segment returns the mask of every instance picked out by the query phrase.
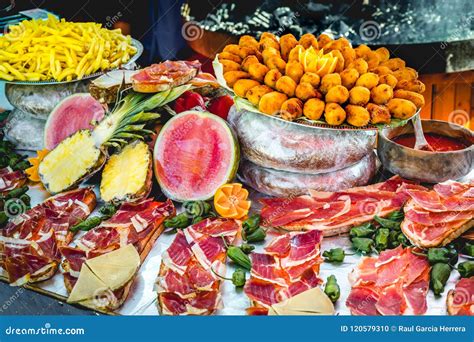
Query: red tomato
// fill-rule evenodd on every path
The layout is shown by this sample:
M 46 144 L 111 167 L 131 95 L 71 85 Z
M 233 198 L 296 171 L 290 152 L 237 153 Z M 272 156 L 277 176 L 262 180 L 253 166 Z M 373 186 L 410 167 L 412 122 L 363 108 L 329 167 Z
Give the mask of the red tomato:
M 207 108 L 209 112 L 215 114 L 224 119 L 228 119 L 227 118 L 230 108 L 234 103 L 233 99 L 230 95 L 225 95 L 214 99 L 209 103 Z

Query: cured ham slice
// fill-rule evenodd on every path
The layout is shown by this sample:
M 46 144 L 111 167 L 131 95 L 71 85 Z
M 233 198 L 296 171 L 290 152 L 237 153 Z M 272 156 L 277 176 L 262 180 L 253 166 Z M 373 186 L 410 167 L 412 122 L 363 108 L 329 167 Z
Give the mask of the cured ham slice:
M 0 192 L 2 194 L 22 186 L 27 182 L 27 178 L 24 172 L 20 170 L 15 171 L 10 168 L 11 167 L 8 167 L 0 169 Z
M 427 311 L 426 296 L 428 291 L 430 266 L 426 258 L 412 253 L 412 249 L 399 247 L 381 252 L 378 257 L 365 257 L 348 278 L 352 284 L 352 289 L 346 301 L 347 306 L 353 315 L 392 315 L 413 314 L 418 315 L 423 314 Z
M 322 281 L 318 278 L 319 266 L 322 261 L 320 257 L 320 244 L 322 240 L 322 233 L 317 230 L 305 232 L 293 232 L 285 234 L 275 238 L 265 249 L 265 253 L 251 253 L 252 264 L 251 275 L 244 288 L 244 292 L 252 301 L 254 306 L 246 310 L 250 313 L 266 314 L 271 305 L 275 304 L 319 285 Z
M 63 258 L 62 265 L 66 289 L 71 292 L 77 281 L 83 263 L 87 260 L 113 251 L 131 244 L 135 247 L 142 261 L 145 259 L 154 242 L 162 232 L 163 228 L 162 223 L 168 217 L 174 215 L 175 209 L 171 201 L 157 202 L 149 199 L 139 202 L 122 204 L 113 216 L 85 234 L 75 241 L 75 246 L 64 246 L 59 249 Z M 104 308 L 112 310 L 120 306 L 125 300 L 128 294 L 128 290 L 132 280 L 123 287 L 113 291 L 113 297 L 107 298 L 107 304 L 104 300 Z
M 404 209 L 405 214 L 405 218 L 401 226 L 404 233 L 411 242 L 419 247 L 428 248 L 446 245 L 459 236 L 474 226 L 474 198 L 471 194 L 474 190 L 474 183 L 463 183 L 452 181 L 447 181 L 434 186 L 433 190 L 411 189 L 405 191 L 410 197 Z
M 460 279 L 453 290 L 449 291 L 447 298 L 447 310 L 450 315 L 461 315 L 474 316 L 474 275 L 473 277 Z
M 133 90 L 137 92 L 148 93 L 154 93 L 167 90 L 177 86 L 182 85 L 190 81 L 197 75 L 201 65 L 198 61 L 194 61 L 190 62 L 186 61 L 170 61 L 168 60 L 158 64 L 154 64 L 142 69 L 131 77 L 132 81 Z
M 73 233 L 68 229 L 87 217 L 94 208 L 96 203 L 96 198 L 92 188 L 82 188 L 51 197 L 45 201 L 11 220 L 0 233 L 0 264 L 7 274 L 11 285 L 22 285 L 29 282 L 36 282 L 48 279 L 53 276 L 57 269 L 60 261 L 60 255 L 57 249 L 67 244 L 73 239 Z
M 162 256 L 162 261 L 159 273 L 155 283 L 155 287 L 158 297 L 161 313 L 165 315 L 209 315 L 219 308 L 221 303 L 221 297 L 219 292 L 221 280 L 216 274 L 225 275 L 226 245 L 231 245 L 241 229 L 239 221 L 227 219 L 206 219 L 183 230 L 178 231 L 172 243 Z
M 311 191 L 311 196 L 301 196 L 293 198 L 272 198 L 260 200 L 264 205 L 261 212 L 264 226 L 289 230 L 310 230 L 314 229 L 321 230 L 325 236 L 330 236 L 348 232 L 352 226 L 362 224 L 373 220 L 375 215 L 382 217 L 389 215 L 393 211 L 400 210 L 409 197 L 407 190 L 420 191 L 427 190 L 423 187 L 411 183 L 396 176 L 384 182 L 363 187 L 359 187 L 336 192 L 325 192 Z

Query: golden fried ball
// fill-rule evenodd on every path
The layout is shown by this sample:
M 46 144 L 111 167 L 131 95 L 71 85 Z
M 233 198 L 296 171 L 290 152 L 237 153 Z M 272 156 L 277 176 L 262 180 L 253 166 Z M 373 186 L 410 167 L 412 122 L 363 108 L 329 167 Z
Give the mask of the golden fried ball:
M 357 58 L 355 51 L 352 47 L 344 47 L 341 51 L 342 54 L 344 58 L 344 68 L 347 69 L 351 63 L 355 61 Z
M 335 103 L 327 103 L 325 107 L 324 113 L 325 121 L 330 125 L 337 126 L 342 124 L 346 118 L 346 113 L 345 111 L 339 104 Z
M 354 49 L 358 58 L 362 58 L 363 57 L 368 53 L 371 51 L 372 51 L 367 45 L 363 44 L 355 48 Z
M 276 42 L 278 42 L 278 38 L 273 33 L 267 32 L 263 32 L 260 37 L 260 41 L 261 41 L 268 38 L 275 41 Z
M 304 73 L 300 80 L 301 83 L 306 82 L 306 83 L 310 83 L 313 87 L 317 88 L 320 82 L 320 76 L 316 73 L 311 72 L 307 72 L 305 73 Z
M 378 75 L 379 77 L 383 75 L 391 74 L 393 73 L 392 70 L 385 66 L 379 66 L 377 67 L 370 70 L 370 71 Z
M 320 34 L 317 39 L 318 41 L 318 46 L 321 47 L 325 46 L 327 44 L 333 40 L 331 37 L 326 34 Z
M 392 70 L 393 71 L 401 69 L 405 67 L 405 61 L 399 58 L 392 58 L 385 61 L 380 64 L 382 66 L 386 66 Z
M 325 107 L 325 102 L 317 98 L 311 98 L 305 102 L 303 109 L 303 113 L 308 119 L 315 120 L 319 120 L 321 117 L 324 111 Z
M 301 83 L 297 85 L 295 92 L 296 97 L 302 100 L 303 101 L 305 101 L 311 98 L 318 97 L 319 97 L 316 89 L 309 83 L 305 82 L 301 82 Z
M 361 86 L 366 88 L 371 89 L 377 85 L 379 81 L 379 77 L 378 75 L 374 73 L 368 72 L 369 73 L 362 74 L 356 82 L 356 86 Z
M 259 102 L 259 110 L 263 113 L 271 115 L 275 115 L 279 113 L 282 105 L 288 98 L 285 94 L 279 92 L 273 91 L 262 96 Z
M 418 93 L 406 90 L 400 89 L 398 89 L 394 91 L 394 97 L 396 98 L 400 98 L 408 100 L 415 104 L 415 105 L 418 109 L 424 106 L 425 102 L 424 96 Z
M 269 38 L 264 38 L 260 40 L 259 45 L 259 50 L 262 51 L 263 51 L 268 48 L 271 47 L 279 51 L 280 51 L 280 45 L 277 40 L 276 40 Z
M 270 69 L 266 66 L 260 63 L 255 63 L 249 65 L 248 73 L 250 74 L 252 78 L 260 82 L 263 82 L 265 76 L 269 70 Z
M 353 105 L 347 105 L 345 109 L 346 110 L 347 118 L 347 122 L 353 126 L 358 127 L 362 127 L 368 125 L 370 121 L 370 115 L 367 109 L 361 106 Z
M 399 80 L 396 85 L 395 89 L 402 89 L 418 93 L 422 93 L 425 91 L 425 87 L 424 83 L 419 80 Z
M 365 106 L 370 115 L 370 122 L 373 124 L 389 124 L 391 120 L 391 117 L 390 112 L 386 106 L 374 104 L 375 103 L 369 103 Z
M 239 45 L 235 44 L 229 44 L 224 47 L 223 52 L 227 52 L 235 55 L 240 56 L 240 51 L 241 47 Z
M 330 88 L 331 88 L 342 83 L 340 74 L 336 73 L 332 73 L 326 75 L 322 77 L 320 86 L 319 90 L 324 94 L 326 94 Z
M 371 100 L 376 104 L 382 105 L 387 103 L 392 97 L 393 99 L 393 90 L 389 85 L 385 84 L 381 84 L 371 89 Z
M 223 71 L 224 73 L 228 71 L 235 71 L 240 70 L 240 64 L 230 60 L 225 60 L 225 59 L 220 61 L 223 67 Z
M 342 85 L 349 89 L 350 89 L 354 86 L 356 82 L 359 77 L 359 75 L 358 71 L 354 68 L 350 68 L 344 70 L 340 73 Z
M 241 46 L 239 52 L 239 56 L 243 59 L 248 56 L 251 55 L 256 55 L 261 53 L 257 50 L 257 49 L 245 46 Z
M 393 117 L 400 119 L 407 119 L 411 117 L 416 113 L 417 109 L 414 103 L 408 100 L 404 99 L 396 98 L 392 98 L 387 104 L 387 106 L 389 110 Z
M 295 94 L 295 92 L 297 84 L 291 77 L 287 76 L 283 76 L 277 80 L 275 86 L 276 90 L 277 90 L 285 94 L 289 97 L 293 97 Z
M 376 52 L 372 51 L 368 51 L 363 58 L 367 61 L 368 67 L 369 70 L 375 68 L 379 65 L 380 62 L 379 57 Z
M 296 45 L 290 52 L 288 56 L 288 62 L 293 61 L 299 61 L 299 55 L 304 51 L 304 47 L 301 45 Z
M 239 46 L 244 46 L 253 48 L 258 49 L 258 41 L 253 37 L 249 35 L 244 35 L 240 37 L 239 42 Z
M 265 64 L 267 64 L 267 61 L 271 58 L 275 56 L 281 58 L 280 51 L 272 47 L 268 47 L 262 51 L 262 57 Z
M 246 92 L 245 96 L 254 106 L 258 106 L 259 103 L 262 96 L 273 91 L 269 86 L 265 85 L 259 85 L 250 89 Z
M 356 86 L 349 90 L 349 102 L 354 105 L 363 106 L 369 102 L 371 93 L 369 89 L 364 87 L 358 86 Z
M 258 59 L 255 55 L 249 55 L 243 60 L 241 66 L 244 71 L 248 72 L 249 68 L 250 65 L 253 64 L 260 63 Z
M 398 82 L 397 78 L 391 74 L 387 74 L 379 77 L 379 83 L 382 84 L 388 84 L 390 87 L 395 88 Z
M 298 45 L 298 41 L 296 39 L 293 34 L 285 34 L 287 35 L 283 35 L 280 39 L 280 48 L 281 54 L 284 60 L 287 60 L 291 50 L 297 45 Z
M 244 71 L 228 71 L 223 74 L 224 78 L 226 82 L 229 87 L 233 87 L 237 80 L 241 79 L 250 78 L 250 74 Z
M 310 33 L 306 33 L 300 37 L 299 44 L 303 46 L 306 49 L 310 48 L 308 47 L 313 47 L 314 49 L 318 49 L 318 42 L 315 36 L 314 35 Z
M 285 73 L 286 75 L 291 77 L 296 83 L 300 83 L 299 82 L 304 73 L 304 68 L 303 66 L 300 62 L 296 61 L 290 61 L 286 64 Z
M 264 81 L 265 85 L 275 89 L 277 80 L 282 77 L 282 73 L 277 69 L 271 69 L 265 76 Z
M 286 63 L 281 57 L 277 56 L 272 56 L 267 60 L 266 65 L 271 69 L 278 69 L 281 73 L 285 73 L 286 65 Z
M 280 115 L 283 119 L 291 121 L 301 117 L 301 116 L 303 112 L 303 103 L 300 99 L 296 98 L 290 98 L 283 103 L 281 107 Z
M 404 80 L 414 80 L 418 78 L 418 73 L 412 68 L 405 67 L 397 70 L 393 72 L 393 74 L 399 81 Z
M 347 68 L 354 68 L 359 72 L 357 73 L 362 74 L 367 73 L 368 69 L 368 65 L 366 61 L 362 58 L 356 58 L 352 63 L 351 62 Z
M 388 49 L 384 47 L 381 47 L 375 50 L 375 51 L 379 57 L 379 59 L 381 63 L 387 61 L 390 57 L 390 53 Z
M 258 81 L 249 79 L 240 79 L 235 82 L 235 83 L 233 87 L 235 94 L 241 97 L 245 97 L 245 95 L 247 91 L 254 87 L 259 85 L 260 84 Z
M 347 88 L 341 85 L 337 85 L 329 89 L 327 93 L 325 98 L 326 102 L 333 102 L 337 103 L 342 104 L 348 100 L 349 96 L 349 92 Z
M 242 60 L 239 56 L 232 53 L 223 51 L 224 52 L 219 53 L 218 57 L 219 61 L 225 60 L 229 60 L 233 61 L 237 63 L 241 63 L 242 61 Z

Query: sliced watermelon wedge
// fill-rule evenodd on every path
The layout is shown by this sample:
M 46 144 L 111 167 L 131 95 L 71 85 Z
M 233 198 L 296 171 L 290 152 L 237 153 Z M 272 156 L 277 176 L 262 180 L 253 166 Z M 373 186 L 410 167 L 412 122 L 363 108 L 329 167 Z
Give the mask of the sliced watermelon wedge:
M 168 197 L 176 201 L 182 202 L 190 200 L 206 200 L 212 198 L 216 190 L 222 185 L 231 181 L 236 175 L 240 158 L 239 147 L 235 136 L 225 120 L 211 113 L 195 111 L 186 111 L 175 116 L 164 125 L 157 139 L 154 150 L 154 169 L 157 180 L 164 194 Z
M 50 114 L 46 122 L 44 135 L 45 143 L 45 148 L 51 150 L 67 137 L 82 129 L 90 129 L 93 127 L 91 122 L 96 121 L 101 121 L 105 114 L 103 106 L 88 93 L 79 93 L 68 96 L 57 105 Z

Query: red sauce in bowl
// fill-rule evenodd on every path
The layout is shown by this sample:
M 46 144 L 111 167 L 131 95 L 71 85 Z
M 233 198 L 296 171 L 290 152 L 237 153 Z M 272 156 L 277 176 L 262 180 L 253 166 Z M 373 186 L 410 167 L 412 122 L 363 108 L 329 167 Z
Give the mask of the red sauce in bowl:
M 435 152 L 444 152 L 461 150 L 466 148 L 470 146 L 464 142 L 453 138 L 434 133 L 425 133 L 425 137 L 430 146 L 431 145 Z M 414 134 L 406 134 L 395 137 L 391 140 L 394 142 L 405 147 L 414 148 L 415 142 L 415 138 Z

